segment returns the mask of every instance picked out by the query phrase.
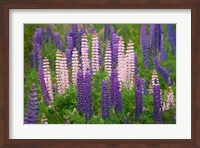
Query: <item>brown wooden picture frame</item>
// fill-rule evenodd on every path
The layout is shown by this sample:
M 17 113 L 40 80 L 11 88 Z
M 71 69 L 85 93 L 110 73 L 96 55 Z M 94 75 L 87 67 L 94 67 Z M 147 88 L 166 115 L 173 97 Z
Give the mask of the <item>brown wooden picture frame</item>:
M 0 26 L 0 134 L 0 147 L 21 147 L 19 148 L 28 147 L 71 147 L 69 148 L 78 147 L 98 147 L 102 148 L 106 147 L 111 148 L 124 148 L 128 147 L 147 148 L 158 148 L 179 147 L 200 148 L 200 86 L 200 68 L 197 68 L 200 64 L 200 0 L 133 0 L 66 0 L 8 0 L 0 0 L 0 17 L 1 21 Z M 192 104 L 191 108 L 192 112 L 191 119 L 192 131 L 190 140 L 171 140 L 167 139 L 163 140 L 96 140 L 19 140 L 9 139 L 9 10 L 11 9 L 191 9 L 192 15 L 191 29 L 192 31 L 192 44 L 191 51 L 192 55 L 191 59 L 192 67 L 191 87 L 192 92 L 191 97 Z

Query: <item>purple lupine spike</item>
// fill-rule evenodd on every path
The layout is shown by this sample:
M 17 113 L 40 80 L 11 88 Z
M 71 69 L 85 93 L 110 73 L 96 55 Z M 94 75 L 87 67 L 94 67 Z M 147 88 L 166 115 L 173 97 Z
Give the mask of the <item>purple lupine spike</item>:
M 102 81 L 101 92 L 101 109 L 102 113 L 101 114 L 103 119 L 109 116 L 109 99 L 110 101 L 109 91 L 108 80 L 104 80 Z
M 53 39 L 54 44 L 57 46 L 59 45 L 60 37 L 60 36 L 59 32 L 54 32 L 52 37 Z
M 117 76 L 114 80 L 114 90 L 113 97 L 115 101 L 115 106 L 114 104 L 115 110 L 115 112 L 118 113 L 122 113 L 122 95 L 120 87 L 120 83 L 118 79 L 118 74 Z
M 35 56 L 36 53 L 33 49 L 30 54 L 30 59 L 31 67 L 32 69 L 35 65 L 35 60 L 36 54 Z
M 171 48 L 172 55 L 176 55 L 176 32 L 174 31 L 173 24 L 167 24 L 167 39 L 170 44 L 170 48 Z
M 161 42 L 162 30 L 162 26 L 160 24 L 156 24 L 155 27 L 155 44 L 156 50 L 157 48 L 160 52 L 161 48 Z
M 67 44 L 67 50 L 65 50 L 66 55 L 67 59 L 67 64 L 69 64 L 71 60 L 72 57 L 73 47 L 74 49 L 73 40 L 72 38 L 69 34 L 68 32 L 65 36 L 65 40 Z
M 112 68 L 114 68 L 115 70 L 116 66 L 118 57 L 118 48 L 119 40 L 119 36 L 116 36 L 118 35 L 114 33 L 113 35 L 112 33 L 111 40 L 111 44 L 112 58 Z
M 58 45 L 57 45 L 59 50 L 62 52 L 64 48 L 64 46 L 61 40 L 58 41 Z
M 167 54 L 164 42 L 163 36 L 162 35 L 161 43 L 161 47 L 160 56 L 161 60 L 165 61 L 167 58 Z
M 139 74 L 138 65 L 138 59 L 137 52 L 133 52 L 136 54 L 134 54 L 135 68 L 135 75 Z
M 115 104 L 114 91 L 115 91 L 114 87 L 115 89 L 115 81 L 114 81 L 117 77 L 118 75 L 116 70 L 112 70 L 110 77 L 110 106 L 114 106 Z
M 104 24 L 104 39 L 105 41 L 109 39 L 110 33 L 110 25 L 108 24 Z
M 95 32 L 96 32 L 96 28 L 94 27 L 90 27 L 89 29 L 89 33 L 92 34 Z
M 35 64 L 37 68 L 39 64 L 39 62 L 41 59 L 42 58 L 41 55 L 42 50 L 41 49 L 41 45 L 39 44 L 34 44 L 35 58 Z
M 24 116 L 24 123 L 27 124 L 36 124 L 37 120 L 38 108 L 38 97 L 37 90 L 34 83 L 33 82 L 32 87 L 30 90 L 29 100 L 28 101 L 26 114 L 25 112 Z
M 45 82 L 44 77 L 44 73 L 43 64 L 41 61 L 38 67 L 38 78 L 40 86 L 42 91 L 44 102 L 48 105 L 50 105 L 51 101 L 51 99 L 48 92 Z
M 48 42 L 50 38 L 51 40 L 52 36 L 52 30 L 50 25 L 47 25 L 46 28 L 46 30 L 44 34 L 44 38 L 45 42 Z
M 71 34 L 73 40 L 73 44 L 74 46 L 72 47 L 77 47 L 78 35 L 79 35 L 78 30 L 78 25 L 76 24 L 72 24 L 72 28 L 71 31 L 72 29 Z
M 66 58 L 67 60 L 67 64 L 69 64 L 71 60 L 72 56 L 72 50 L 70 49 L 65 49 Z
M 161 92 L 160 87 L 158 84 L 154 86 L 153 89 L 154 106 L 154 120 L 155 122 L 160 124 L 161 123 L 162 113 L 162 107 Z
M 138 121 L 140 116 L 142 113 L 143 104 L 142 101 L 142 83 L 140 78 L 138 77 L 136 77 L 136 82 L 135 97 L 135 121 Z
M 150 66 L 150 59 L 149 54 L 150 56 L 149 52 L 147 40 L 146 25 L 142 24 L 144 25 L 141 25 L 140 36 L 140 45 L 142 54 L 144 67 L 145 67 L 149 68 Z
M 84 114 L 86 123 L 87 123 L 90 116 L 92 116 L 93 111 L 92 106 L 92 86 L 91 81 L 92 83 L 91 76 L 91 71 L 89 70 L 87 70 L 84 78 L 84 90 L 85 88 L 84 95 Z
M 85 89 L 83 82 L 84 82 L 83 71 L 82 70 L 78 70 L 77 75 L 77 104 L 78 108 L 77 106 L 79 112 L 84 112 L 84 99 L 83 99 L 85 95 L 84 92 L 84 87 Z
M 38 44 L 42 45 L 42 31 L 43 33 L 42 28 L 36 28 L 36 30 L 34 36 L 34 44 Z
M 156 41 L 155 34 L 155 24 L 151 24 L 149 25 L 150 33 L 150 43 L 151 51 L 153 54 L 153 56 L 156 56 L 157 55 L 157 51 L 155 45 L 155 39 Z
M 142 86 L 143 93 L 146 95 L 148 95 L 148 92 L 146 86 L 146 80 L 143 78 L 141 78 Z
M 173 83 L 172 80 L 169 75 L 167 70 L 166 70 L 161 66 L 159 61 L 157 57 L 154 57 L 153 62 L 154 60 L 154 68 L 161 74 L 165 81 L 165 83 L 169 85 L 170 87 Z

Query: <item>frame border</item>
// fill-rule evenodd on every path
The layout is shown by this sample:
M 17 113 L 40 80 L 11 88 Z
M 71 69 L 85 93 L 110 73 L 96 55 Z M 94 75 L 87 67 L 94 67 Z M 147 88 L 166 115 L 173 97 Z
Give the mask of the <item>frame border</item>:
M 2 134 L 0 136 L 0 147 L 18 147 L 22 148 L 24 147 L 31 146 L 44 147 L 44 145 L 50 147 L 102 147 L 115 147 L 119 148 L 132 147 L 138 147 L 142 148 L 146 147 L 151 148 L 176 147 L 185 147 L 196 148 L 200 147 L 200 82 L 200 68 L 197 68 L 200 64 L 200 0 L 133 0 L 135 1 L 127 0 L 87 0 L 83 1 L 79 0 L 74 1 L 72 0 L 59 0 L 55 1 L 51 0 L 45 0 L 41 1 L 37 0 L 0 0 L 0 19 L 2 23 L 0 23 L 0 91 L 0 130 Z M 9 139 L 9 9 L 169 9 L 191 9 L 192 17 L 191 27 L 192 33 L 192 49 L 191 53 L 192 63 L 191 87 L 192 92 L 191 96 L 192 100 L 191 106 L 192 116 L 191 122 L 192 128 L 191 140 L 146 140 L 78 140 L 19 140 Z

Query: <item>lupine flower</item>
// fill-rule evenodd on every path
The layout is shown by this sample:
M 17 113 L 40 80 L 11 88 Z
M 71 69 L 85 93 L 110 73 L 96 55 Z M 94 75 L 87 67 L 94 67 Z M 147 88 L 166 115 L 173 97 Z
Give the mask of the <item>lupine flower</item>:
M 149 90 L 149 93 L 153 93 L 153 88 L 155 85 L 155 80 L 158 85 L 159 83 L 158 74 L 157 73 L 155 69 L 154 69 L 152 73 L 152 80 L 150 84 L 149 88 L 148 92 Z
M 41 61 L 38 67 L 38 78 L 40 86 L 42 91 L 44 101 L 47 105 L 51 105 L 50 104 L 52 101 L 50 96 L 49 95 L 48 90 L 46 86 L 44 78 L 44 73 L 43 64 Z
M 134 81 L 135 75 L 135 68 L 134 53 L 134 49 L 132 41 L 130 39 L 126 52 L 126 61 L 125 59 L 126 63 L 126 88 L 132 88 L 134 84 L 135 80 Z
M 96 28 L 94 27 L 90 27 L 89 29 L 89 33 L 91 34 L 95 34 L 93 33 L 96 32 Z
M 89 50 L 88 46 L 88 42 L 86 34 L 85 33 L 82 37 L 81 42 L 81 52 L 82 54 L 81 59 L 83 71 L 84 75 L 85 75 L 87 69 L 90 69 L 90 66 L 88 54 L 89 54 L 88 51 Z
M 62 82 L 61 77 L 61 60 L 62 56 L 60 51 L 58 50 L 57 49 L 56 56 L 56 63 L 55 61 L 56 67 L 55 66 L 56 75 L 56 79 L 57 89 L 59 94 L 63 94 L 63 89 L 62 84 L 61 80 Z
M 110 35 L 111 40 L 111 44 L 112 58 L 112 68 L 116 68 L 117 61 L 118 57 L 118 48 L 119 40 L 119 36 L 116 35 L 118 34 L 112 33 L 112 31 L 109 33 L 111 33 L 111 37 Z
M 156 24 L 155 27 L 155 44 L 156 50 L 157 48 L 160 52 L 161 48 L 161 37 L 163 33 L 162 30 L 162 26 L 160 24 Z
M 61 80 L 62 86 L 64 91 L 62 92 L 65 92 L 65 89 L 69 88 L 69 82 L 68 73 L 68 69 L 66 57 L 65 53 L 62 54 L 61 63 Z
M 42 28 L 36 28 L 36 30 L 34 36 L 34 44 L 38 44 L 42 45 L 42 31 L 43 33 Z
M 44 76 L 44 78 L 46 86 L 47 89 L 52 102 L 53 102 L 53 98 L 54 100 L 53 96 L 52 85 L 51 77 L 50 73 L 49 60 L 45 57 L 43 61 Z
M 61 40 L 59 40 L 58 43 L 57 47 L 59 47 L 57 48 L 61 50 L 59 51 L 63 51 L 64 47 L 64 46 Z
M 86 34 L 86 28 L 84 25 L 80 30 L 78 37 L 77 46 L 77 50 L 78 48 L 79 55 L 81 55 L 81 39 L 84 34 Z
M 69 64 L 72 56 L 72 51 L 74 47 L 73 48 L 74 44 L 73 46 L 73 41 L 72 37 L 67 34 L 66 33 L 65 40 L 67 44 L 67 48 L 65 52 L 66 54 L 67 60 L 67 64 Z
M 45 113 L 42 114 L 41 123 L 44 124 L 48 124 L 48 119 L 46 117 Z
M 166 84 L 171 85 L 172 85 L 172 82 L 170 77 L 167 71 L 168 70 L 166 70 L 161 66 L 159 61 L 157 57 L 154 57 L 154 66 L 157 71 L 161 74 L 164 79 Z M 169 80 L 170 78 L 170 82 L 169 84 Z
M 71 35 L 73 40 L 73 44 L 74 46 L 72 47 L 77 47 L 78 35 L 79 34 L 78 31 L 78 25 L 76 24 L 72 24 L 72 28 Z
M 154 105 L 154 120 L 155 122 L 160 124 L 161 123 L 162 113 L 162 103 L 161 96 L 161 92 L 159 84 L 157 84 L 153 87 L 153 91 Z M 155 82 L 156 84 L 156 81 Z
M 112 63 L 111 55 L 111 53 L 112 55 L 110 45 L 110 41 L 108 41 L 106 42 L 105 57 L 105 69 L 108 73 L 110 77 L 111 74 L 112 68 L 111 65 L 112 67 L 111 63 L 112 65 L 111 61 Z
M 148 92 L 146 86 L 146 80 L 143 78 L 141 78 L 142 86 L 142 93 L 145 93 L 143 94 L 148 95 Z
M 109 116 L 109 104 L 110 96 L 109 98 L 110 93 L 109 95 L 109 90 L 108 81 L 107 80 L 103 80 L 102 82 L 101 93 L 101 108 L 102 114 L 101 112 L 102 118 L 105 118 Z
M 147 37 L 146 29 L 146 25 L 141 25 L 140 36 L 140 43 L 142 55 L 143 59 L 144 67 L 147 67 L 147 69 L 150 65 L 150 61 L 149 54 L 150 56 L 149 52 L 150 52 L 148 48 Z
M 52 36 L 53 41 L 56 46 L 60 45 L 59 44 L 60 39 L 60 35 L 59 32 L 54 32 Z
M 109 39 L 110 33 L 110 25 L 108 24 L 104 24 L 104 39 L 105 41 Z
M 98 47 L 99 59 L 99 64 L 101 68 L 102 65 L 102 60 L 101 47 L 100 40 L 98 38 Z
M 142 83 L 140 78 L 138 77 L 136 77 L 136 82 L 135 97 L 135 121 L 138 121 L 140 116 L 142 113 L 143 104 L 142 101 Z
M 121 84 L 122 87 L 122 84 L 126 83 L 126 73 L 127 75 L 126 71 L 127 69 L 126 65 L 127 67 L 124 51 L 125 47 L 124 46 L 124 42 L 122 37 L 120 37 L 118 47 L 118 56 L 117 61 L 118 59 L 117 64 L 118 62 L 118 68 L 119 80 Z
M 36 54 L 35 56 L 36 53 L 33 49 L 30 54 L 30 58 L 31 66 L 32 69 L 35 65 L 35 60 Z
M 84 112 L 84 99 L 83 99 L 85 95 L 84 92 L 85 88 L 84 84 L 84 80 L 83 71 L 82 70 L 78 70 L 77 75 L 77 101 L 78 111 L 80 112 Z
M 134 55 L 135 67 L 135 75 L 139 74 L 138 67 L 138 59 L 137 52 L 135 52 Z
M 114 81 L 115 85 L 114 86 L 114 93 L 115 107 L 115 112 L 118 113 L 122 113 L 122 96 L 120 86 L 120 84 L 117 77 Z
M 114 106 L 116 101 L 114 96 L 115 90 L 115 79 L 118 79 L 118 74 L 116 70 L 112 70 L 110 77 L 110 106 Z
M 174 106 L 174 97 L 173 92 L 170 86 L 169 89 L 169 90 L 167 94 L 166 93 L 166 98 L 167 98 L 165 102 L 163 104 L 163 111 L 165 111 L 170 110 L 168 109 L 172 106 Z
M 92 82 L 91 78 L 91 74 L 90 70 L 87 70 L 84 78 L 84 90 L 85 88 L 84 95 L 84 101 L 85 99 L 84 104 L 84 114 L 86 122 L 87 123 L 90 116 L 92 116 L 93 111 L 92 106 L 92 86 L 91 82 Z
M 73 50 L 72 59 L 72 83 L 76 85 L 77 79 L 77 74 L 79 67 L 78 52 L 76 48 L 76 46 Z
M 96 32 L 93 33 L 92 42 L 92 64 L 91 62 L 92 66 L 92 70 L 93 74 L 95 74 L 99 71 L 100 67 L 99 62 L 99 50 L 98 52 L 99 46 L 99 40 L 97 36 Z
M 160 56 L 161 60 L 165 61 L 167 58 L 167 54 L 164 42 L 163 36 L 162 34 L 161 43 L 161 47 Z
M 169 41 L 172 53 L 174 56 L 176 53 L 176 32 L 174 31 L 173 24 L 167 24 L 167 40 Z
M 44 38 L 45 42 L 48 42 L 50 38 L 51 40 L 52 36 L 52 30 L 50 25 L 47 25 L 46 28 L 45 35 L 44 33 Z
M 32 84 L 32 88 L 30 90 L 29 100 L 28 101 L 26 114 L 25 112 L 24 117 L 24 123 L 27 124 L 36 124 L 37 120 L 38 110 L 38 98 L 37 89 L 35 88 L 35 84 Z

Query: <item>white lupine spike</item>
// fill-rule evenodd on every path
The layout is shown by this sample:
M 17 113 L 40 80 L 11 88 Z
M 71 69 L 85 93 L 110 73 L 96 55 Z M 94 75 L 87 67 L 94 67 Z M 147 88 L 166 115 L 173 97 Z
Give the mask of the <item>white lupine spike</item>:
M 47 89 L 52 102 L 53 102 L 54 97 L 53 99 L 52 85 L 51 77 L 50 73 L 49 60 L 45 57 L 43 61 L 44 76 L 44 78 L 46 86 Z
M 99 40 L 97 35 L 95 31 L 93 34 L 92 41 L 92 62 L 91 60 L 93 74 L 96 74 L 99 70 L 100 67 L 99 62 L 99 50 L 98 52 L 99 44 Z
M 81 58 L 83 73 L 85 76 L 87 69 L 90 69 L 89 55 L 88 57 L 89 53 L 88 42 L 86 34 L 83 34 L 82 38 L 81 39 L 81 51 L 82 55 Z
M 63 94 L 65 91 L 65 89 L 69 88 L 69 83 L 68 72 L 67 61 L 65 53 L 62 54 L 61 63 L 61 82 L 63 89 Z
M 132 88 L 135 82 L 135 67 L 134 54 L 135 56 L 133 44 L 131 40 L 130 40 L 128 44 L 128 46 L 126 52 L 126 88 Z
M 163 111 L 169 110 L 170 106 L 174 106 L 174 98 L 173 91 L 170 86 L 169 89 L 168 93 L 165 93 L 166 100 L 163 104 Z
M 46 117 L 45 113 L 42 114 L 41 123 L 44 124 L 48 124 L 48 119 Z
M 111 52 L 110 41 L 107 41 L 105 52 L 105 69 L 108 73 L 110 77 L 111 74 L 112 68 L 112 62 L 111 55 L 112 53 Z
M 56 69 L 56 81 L 58 93 L 61 94 L 63 93 L 63 90 L 61 82 L 61 60 L 62 56 L 60 50 L 59 52 L 59 48 L 56 53 L 56 63 L 55 61 L 56 66 L 55 71 Z
M 117 66 L 118 74 L 118 78 L 120 82 L 120 86 L 121 86 L 125 83 L 126 79 L 126 69 L 125 71 L 126 67 L 126 60 L 124 52 L 125 46 L 124 48 L 124 44 L 123 37 L 120 36 L 119 40 L 118 49 L 118 60 L 117 58 L 118 62 L 118 68 Z
M 78 52 L 76 47 L 74 47 L 72 55 L 72 83 L 76 85 L 77 81 L 77 74 L 79 67 L 79 65 Z
M 159 81 L 157 73 L 155 69 L 154 68 L 152 75 L 152 81 L 149 86 L 149 90 L 148 90 L 150 94 L 153 93 L 153 88 L 155 85 L 159 85 Z M 157 80 L 157 84 L 155 84 L 155 80 Z

